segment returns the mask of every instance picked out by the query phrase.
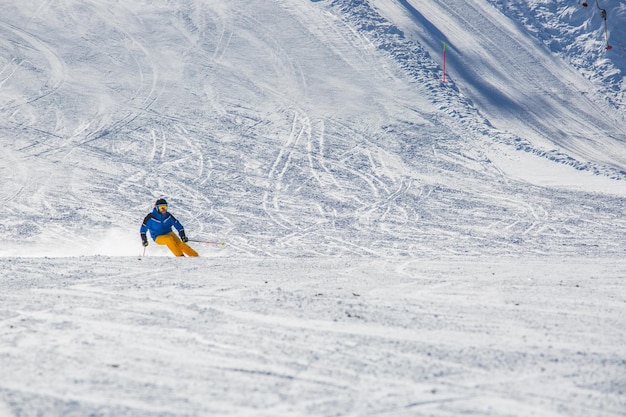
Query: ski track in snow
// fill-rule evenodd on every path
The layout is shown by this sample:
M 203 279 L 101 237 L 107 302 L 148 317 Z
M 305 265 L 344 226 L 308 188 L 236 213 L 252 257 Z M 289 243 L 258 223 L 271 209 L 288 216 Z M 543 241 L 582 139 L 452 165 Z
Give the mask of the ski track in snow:
M 514 259 L 366 260 L 361 258 L 272 260 L 265 258 L 227 259 L 201 259 L 174 264 L 164 257 L 82 259 L 2 259 L 2 270 L 11 272 L 2 283 L 3 304 L 0 325 L 4 346 L 0 354 L 4 371 L 0 379 L 0 398 L 15 415 L 31 415 L 38 410 L 47 410 L 47 415 L 83 414 L 145 416 L 192 415 L 414 415 L 419 412 L 440 415 L 488 414 L 501 415 L 619 415 L 623 412 L 624 330 L 623 306 L 626 299 L 619 290 L 625 265 L 615 259 L 587 259 L 577 262 L 561 258 Z
M 598 16 L 577 5 L 554 2 L 367 0 L 196 0 L 180 3 L 137 1 L 105 5 L 92 1 L 65 0 L 58 2 L 4 1 L 0 27 L 0 136 L 0 197 L 5 204 L 0 229 L 5 239 L 0 251 L 0 417 L 93 415 L 104 416 L 460 416 L 624 416 L 626 372 L 623 211 L 626 193 L 621 75 L 626 62 L 620 48 L 599 54 Z M 193 243 L 201 258 L 174 260 L 165 248 L 150 244 L 143 257 L 137 230 L 158 197 L 165 197 L 192 239 L 226 241 L 226 246 Z M 618 46 L 626 5 L 610 5 L 611 35 Z M 439 48 L 448 40 L 449 80 L 443 85 Z

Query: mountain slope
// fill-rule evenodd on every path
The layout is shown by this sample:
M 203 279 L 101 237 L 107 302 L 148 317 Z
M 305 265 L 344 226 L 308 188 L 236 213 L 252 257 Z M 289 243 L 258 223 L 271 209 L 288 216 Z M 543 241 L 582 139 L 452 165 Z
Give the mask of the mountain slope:
M 623 179 L 625 130 L 623 112 L 619 106 L 609 104 L 621 102 L 621 94 L 600 95 L 594 92 L 599 88 L 606 94 L 609 86 L 598 85 L 570 65 L 567 55 L 557 54 L 542 45 L 532 32 L 520 24 L 535 16 L 520 15 L 522 7 L 528 8 L 527 2 L 504 6 L 499 3 L 479 2 L 470 4 L 453 0 L 423 3 L 407 1 L 392 2 L 395 8 L 384 2 L 379 2 L 388 15 L 394 17 L 408 34 L 428 47 L 431 54 L 441 54 L 443 40 L 447 43 L 450 76 L 493 126 L 519 136 L 518 147 L 584 169 Z M 569 41 L 568 33 L 554 22 L 556 18 L 547 22 L 538 20 L 540 34 L 551 33 L 550 44 Z M 547 16 L 562 16 L 576 6 L 544 3 L 544 8 L 552 7 Z M 613 69 L 623 71 L 624 61 L 619 51 L 607 52 L 597 44 L 596 49 L 618 58 Z M 514 21 L 502 13 L 502 8 L 519 19 Z M 596 50 L 592 49 L 583 53 L 597 56 Z
M 0 281 L 0 417 L 48 416 L 177 417 L 236 416 L 436 416 L 553 417 L 623 416 L 626 366 L 623 214 L 624 188 L 620 130 L 609 122 L 621 120 L 621 64 L 618 45 L 605 56 L 595 14 L 547 0 L 493 2 L 341 0 L 0 1 L 0 176 L 1 220 Z M 139 224 L 156 199 L 164 195 L 190 237 L 228 242 L 225 246 L 193 243 L 201 257 L 177 259 L 159 245 L 140 246 Z M 440 51 L 443 39 L 450 41 L 450 73 L 443 85 Z M 532 77 L 535 65 L 554 81 L 545 85 Z M 616 7 L 610 10 L 611 35 L 619 34 Z M 497 35 L 510 50 L 488 48 Z M 590 108 L 585 124 L 575 113 Z M 605 130 L 614 137 L 606 143 L 599 137 Z M 525 121 L 542 121 L 532 130 Z
M 194 2 L 148 6 L 148 2 L 120 3 L 110 7 L 88 2 L 6 5 L 9 12 L 3 23 L 2 141 L 7 151 L 1 167 L 7 180 L 0 191 L 6 203 L 5 234 L 17 244 L 3 248 L 3 254 L 127 254 L 136 252 L 138 223 L 157 197 L 166 196 L 186 228 L 199 238 L 216 237 L 228 240 L 233 254 L 273 255 L 391 255 L 435 253 L 504 253 L 622 251 L 618 230 L 622 191 L 623 161 L 623 133 L 615 115 L 587 98 L 573 99 L 583 78 L 487 3 L 430 2 L 427 6 L 403 0 L 391 3 L 340 0 L 311 2 Z M 444 38 L 450 42 L 450 80 L 442 85 L 440 61 L 433 49 Z M 505 50 L 490 48 L 495 35 L 509 43 Z M 551 84 L 532 79 L 537 70 L 551 76 Z M 585 124 L 575 120 L 576 113 L 586 110 Z M 480 29 L 472 22 L 483 17 Z

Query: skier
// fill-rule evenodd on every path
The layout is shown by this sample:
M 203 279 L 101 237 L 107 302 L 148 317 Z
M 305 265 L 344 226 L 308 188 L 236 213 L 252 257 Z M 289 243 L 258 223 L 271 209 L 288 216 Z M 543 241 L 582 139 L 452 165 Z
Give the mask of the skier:
M 161 198 L 156 201 L 154 209 L 145 218 L 140 228 L 140 234 L 144 248 L 149 245 L 146 234 L 149 230 L 152 238 L 157 244 L 166 245 L 175 256 L 183 256 L 183 254 L 193 257 L 198 256 L 198 253 L 187 244 L 188 240 L 185 233 L 183 225 L 172 215 L 167 211 L 168 207 L 167 201 Z M 178 231 L 179 237 L 172 230 L 173 226 Z

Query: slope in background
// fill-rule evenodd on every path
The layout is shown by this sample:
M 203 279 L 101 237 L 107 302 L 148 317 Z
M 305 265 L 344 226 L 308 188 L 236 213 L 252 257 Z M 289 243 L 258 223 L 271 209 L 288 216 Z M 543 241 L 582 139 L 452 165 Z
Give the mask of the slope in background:
M 124 416 L 141 417 L 220 416 L 435 416 L 554 417 L 622 416 L 625 408 L 624 277 L 620 184 L 601 146 L 579 140 L 581 151 L 596 150 L 568 166 L 526 151 L 540 146 L 495 122 L 515 124 L 534 113 L 493 117 L 475 103 L 493 100 L 490 89 L 469 97 L 468 81 L 456 74 L 442 87 L 439 60 L 399 19 L 415 27 L 416 1 L 410 14 L 402 1 L 380 15 L 393 2 L 270 0 L 223 0 L 174 2 L 4 1 L 0 27 L 0 161 L 3 243 L 0 254 L 0 416 Z M 147 257 L 69 256 L 81 254 L 139 254 L 138 223 L 160 195 L 165 195 L 191 235 L 226 238 L 230 248 L 220 252 L 201 247 L 201 258 L 177 259 L 151 244 Z M 466 32 L 467 26 L 421 20 L 422 26 L 437 34 Z M 560 107 L 552 98 L 550 111 L 569 112 L 577 107 L 565 99 Z M 458 14 L 469 16 L 487 3 L 469 2 Z M 550 60 L 549 74 L 563 73 L 562 62 Z M 521 30 L 523 46 L 534 44 Z M 511 93 L 524 90 L 514 82 Z
M 6 4 L 7 13 L 0 27 L 3 33 L 2 136 L 5 151 L 0 168 L 6 178 L 0 192 L 6 204 L 2 228 L 11 243 L 1 249 L 3 255 L 135 254 L 138 250 L 137 224 L 158 196 L 168 197 L 174 211 L 195 237 L 228 240 L 233 254 L 272 255 L 409 255 L 448 253 L 622 252 L 620 234 L 623 182 L 610 179 L 623 177 L 623 132 L 616 112 L 580 92 L 593 90 L 593 85 L 487 2 L 371 2 L 339 0 L 315 2 L 191 2 L 180 5 L 117 4 L 108 8 L 96 2 L 67 1 L 61 4 Z M 432 49 L 443 37 L 449 40 L 451 80 L 442 86 L 440 63 Z M 565 191 L 561 187 L 574 184 L 584 191 Z M 537 170 L 549 177 L 538 180 Z
M 593 14 L 595 7 L 586 9 L 575 2 L 535 2 L 531 5 L 526 2 L 475 2 L 470 5 L 462 1 L 449 0 L 423 3 L 410 1 L 378 2 L 380 8 L 413 38 L 425 45 L 431 54 L 441 57 L 443 41 L 448 44 L 448 68 L 455 85 L 468 95 L 479 110 L 494 126 L 518 136 L 516 147 L 567 165 L 616 178 L 623 178 L 625 132 L 624 127 L 622 75 L 626 64 L 624 47 L 608 51 L 603 48 L 604 30 L 599 17 Z M 620 4 L 610 10 L 612 27 L 619 28 L 624 21 L 626 7 Z M 611 36 L 617 40 L 622 38 L 624 30 L 616 30 Z M 587 16 L 584 29 L 573 26 L 581 24 L 583 14 Z M 594 34 L 598 39 L 601 33 L 602 40 L 588 41 Z M 581 56 L 587 59 L 587 67 L 581 65 Z

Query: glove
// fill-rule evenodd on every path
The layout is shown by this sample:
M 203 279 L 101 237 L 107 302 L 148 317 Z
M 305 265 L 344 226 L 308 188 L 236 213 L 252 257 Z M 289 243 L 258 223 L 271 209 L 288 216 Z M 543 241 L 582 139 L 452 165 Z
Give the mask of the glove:
M 141 234 L 142 243 L 144 247 L 147 247 L 148 245 L 148 241 L 145 234 Z
M 179 235 L 183 243 L 184 241 L 184 243 L 188 242 L 188 238 L 187 238 L 185 233 L 184 230 L 181 230 L 179 233 Z

